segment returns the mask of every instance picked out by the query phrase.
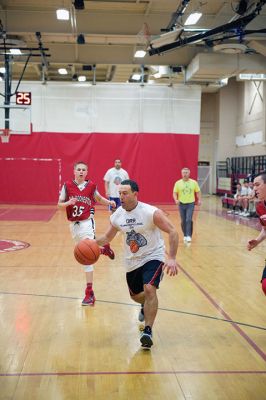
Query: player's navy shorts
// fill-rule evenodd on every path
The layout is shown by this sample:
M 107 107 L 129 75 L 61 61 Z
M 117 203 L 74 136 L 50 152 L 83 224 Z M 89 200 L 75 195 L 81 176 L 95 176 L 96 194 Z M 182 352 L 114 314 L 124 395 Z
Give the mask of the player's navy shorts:
M 150 284 L 154 286 L 158 289 L 159 288 L 159 284 L 162 279 L 163 274 L 162 271 L 163 262 L 156 260 L 151 260 L 135 270 L 127 273 L 126 277 L 129 290 L 131 296 L 133 296 L 143 292 L 145 284 Z
M 261 282 L 262 282 L 264 278 L 265 280 L 266 276 L 266 265 L 265 265 L 262 275 Z
M 111 201 L 115 201 L 116 205 L 116 210 L 120 205 L 121 207 L 121 202 L 119 197 L 109 197 L 110 202 Z M 111 212 L 112 208 L 109 204 L 109 209 Z

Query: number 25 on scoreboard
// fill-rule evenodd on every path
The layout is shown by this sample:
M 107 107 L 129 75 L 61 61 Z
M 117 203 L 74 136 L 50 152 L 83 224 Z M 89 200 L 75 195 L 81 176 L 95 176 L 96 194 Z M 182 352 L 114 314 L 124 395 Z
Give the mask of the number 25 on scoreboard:
M 31 105 L 31 92 L 16 92 L 16 104 L 19 105 Z

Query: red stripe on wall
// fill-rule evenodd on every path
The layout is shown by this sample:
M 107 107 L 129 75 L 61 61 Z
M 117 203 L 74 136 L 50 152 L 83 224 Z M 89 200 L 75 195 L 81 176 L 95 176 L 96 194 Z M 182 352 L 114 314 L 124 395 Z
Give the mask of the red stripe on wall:
M 107 169 L 112 167 L 116 158 L 121 158 L 123 167 L 128 171 L 131 178 L 137 181 L 140 187 L 139 199 L 144 202 L 166 204 L 172 203 L 172 192 L 175 181 L 180 178 L 180 169 L 185 166 L 191 168 L 191 178 L 197 178 L 197 170 L 199 139 L 199 135 L 188 134 L 148 133 L 125 134 L 101 133 L 79 134 L 37 132 L 28 136 L 12 135 L 8 144 L 0 144 L 1 167 L 0 174 L 1 187 L 0 202 L 5 203 L 36 204 L 55 204 L 58 200 L 59 180 L 58 159 L 61 160 L 62 172 L 62 182 L 73 176 L 73 163 L 83 159 L 89 166 L 89 178 L 96 182 L 100 193 L 104 195 L 103 177 Z M 4 160 L 7 158 L 50 159 L 55 161 L 51 163 L 28 164 L 14 160 Z M 15 187 L 18 181 L 20 185 L 20 191 Z M 22 189 L 27 195 L 21 196 Z

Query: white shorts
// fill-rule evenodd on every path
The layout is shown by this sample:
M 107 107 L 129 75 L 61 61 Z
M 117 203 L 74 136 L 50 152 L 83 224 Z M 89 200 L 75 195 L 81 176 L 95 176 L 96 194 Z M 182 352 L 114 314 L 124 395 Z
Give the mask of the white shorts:
M 95 223 L 94 219 L 90 219 L 79 221 L 74 221 L 70 223 L 70 230 L 72 237 L 77 244 L 80 240 L 87 238 L 90 239 L 95 239 Z
M 94 219 L 90 219 L 81 221 L 71 222 L 70 225 L 70 230 L 73 240 L 74 238 L 75 243 L 78 243 L 80 240 L 88 238 L 89 239 L 95 239 L 95 223 Z M 92 272 L 93 270 L 93 265 L 84 265 L 84 271 L 87 272 Z

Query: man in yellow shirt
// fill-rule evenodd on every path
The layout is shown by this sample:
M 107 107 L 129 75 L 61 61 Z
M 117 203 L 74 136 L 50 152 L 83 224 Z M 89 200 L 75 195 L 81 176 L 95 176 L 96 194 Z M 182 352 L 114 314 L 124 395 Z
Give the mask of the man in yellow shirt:
M 195 200 L 198 206 L 201 204 L 201 194 L 199 186 L 196 180 L 190 179 L 190 172 L 189 168 L 183 168 L 181 171 L 182 178 L 175 183 L 173 191 L 173 198 L 175 202 L 179 207 L 180 216 L 181 220 L 181 225 L 184 236 L 184 241 L 191 242 L 192 233 L 193 227 L 193 223 L 192 221 L 195 204 Z

